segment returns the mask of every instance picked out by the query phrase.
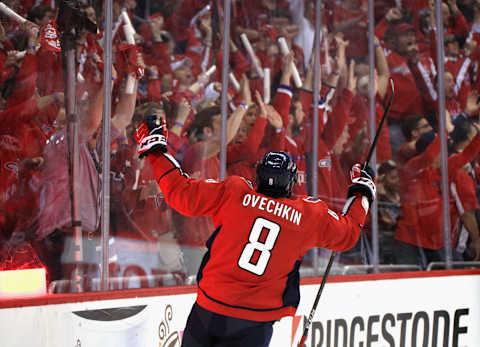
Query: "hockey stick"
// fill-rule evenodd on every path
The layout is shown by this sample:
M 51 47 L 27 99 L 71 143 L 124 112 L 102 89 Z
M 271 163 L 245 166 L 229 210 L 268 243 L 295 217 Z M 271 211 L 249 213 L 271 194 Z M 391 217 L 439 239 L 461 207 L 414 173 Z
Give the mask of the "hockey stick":
M 329 273 L 334 261 L 337 252 L 332 252 L 328 263 L 321 281 L 320 287 L 318 291 L 315 299 L 310 313 L 303 331 L 303 334 L 297 347 L 302 347 L 305 341 L 312 322 L 319 301 L 328 277 Z M 367 158 L 363 165 L 363 169 L 366 169 L 370 161 L 372 156 L 380 134 L 382 128 L 392 103 L 394 96 L 394 85 L 393 80 L 390 79 L 391 94 L 387 105 L 384 111 L 382 118 L 378 127 L 373 141 L 367 156 Z
M 381 131 L 392 103 L 394 96 L 394 84 L 392 79 L 390 79 L 391 94 L 380 123 L 377 129 L 373 142 L 371 146 L 365 162 L 364 161 L 363 169 L 365 169 L 370 161 L 376 146 Z

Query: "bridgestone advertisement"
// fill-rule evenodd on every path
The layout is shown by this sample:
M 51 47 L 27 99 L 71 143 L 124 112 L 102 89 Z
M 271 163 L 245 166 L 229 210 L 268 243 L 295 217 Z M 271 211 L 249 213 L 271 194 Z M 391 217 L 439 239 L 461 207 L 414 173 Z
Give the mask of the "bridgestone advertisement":
M 480 347 L 480 272 L 474 270 L 472 274 L 450 271 L 419 273 L 404 275 L 396 275 L 394 279 L 385 279 L 390 276 L 332 276 L 327 283 L 318 306 L 304 346 L 315 347 Z M 46 347 L 83 346 L 120 347 L 124 346 L 179 347 L 189 310 L 195 299 L 194 287 L 189 292 L 184 289 L 175 294 L 175 289 L 169 289 L 169 295 L 155 296 L 154 291 L 125 291 L 124 298 L 113 299 L 109 293 L 99 293 L 95 299 L 81 302 L 81 294 L 73 302 L 57 303 L 55 297 L 37 301 L 0 303 L 0 336 L 1 346 L 17 347 L 32 346 Z M 302 299 L 296 316 L 285 318 L 275 324 L 273 337 L 270 346 L 281 347 L 297 346 L 318 289 L 318 283 L 302 285 L 301 290 Z

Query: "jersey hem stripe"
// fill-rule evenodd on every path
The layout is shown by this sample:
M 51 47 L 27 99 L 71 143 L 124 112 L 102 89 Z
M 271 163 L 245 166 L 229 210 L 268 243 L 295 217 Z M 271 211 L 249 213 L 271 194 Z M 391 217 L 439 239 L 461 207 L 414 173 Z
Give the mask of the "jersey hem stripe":
M 289 306 L 281 306 L 276 308 L 260 309 L 256 309 L 237 305 L 233 305 L 225 303 L 210 296 L 199 286 L 198 285 L 198 289 L 202 292 L 205 297 L 214 302 L 231 308 L 247 310 L 261 312 L 266 312 L 280 310 L 285 308 Z

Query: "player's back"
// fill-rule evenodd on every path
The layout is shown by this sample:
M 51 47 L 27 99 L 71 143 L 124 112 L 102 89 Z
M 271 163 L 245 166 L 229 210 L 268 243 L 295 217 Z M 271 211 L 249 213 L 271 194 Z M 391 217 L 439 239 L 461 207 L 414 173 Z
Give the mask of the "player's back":
M 244 179 L 237 177 L 231 177 L 226 180 L 228 196 L 222 202 L 221 206 L 213 217 L 214 223 L 217 228 L 207 244 L 209 249 L 199 271 L 199 303 L 216 312 L 254 320 L 272 320 L 295 311 L 299 298 L 298 285 L 301 256 L 318 241 L 312 233 L 312 226 L 321 222 L 320 216 L 327 216 L 328 207 L 321 201 L 313 202 L 307 199 L 272 198 L 258 193 Z M 249 311 L 249 317 L 244 316 Z

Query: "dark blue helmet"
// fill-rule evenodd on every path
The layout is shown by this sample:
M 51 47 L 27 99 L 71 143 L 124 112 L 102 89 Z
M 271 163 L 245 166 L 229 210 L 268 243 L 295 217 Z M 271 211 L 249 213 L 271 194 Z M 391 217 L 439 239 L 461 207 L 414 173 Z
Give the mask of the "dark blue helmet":
M 267 152 L 258 164 L 256 170 L 256 177 L 257 191 L 268 196 L 276 198 L 279 197 L 290 197 L 292 191 L 294 186 L 297 181 L 297 167 L 293 159 L 288 153 L 280 151 Z

